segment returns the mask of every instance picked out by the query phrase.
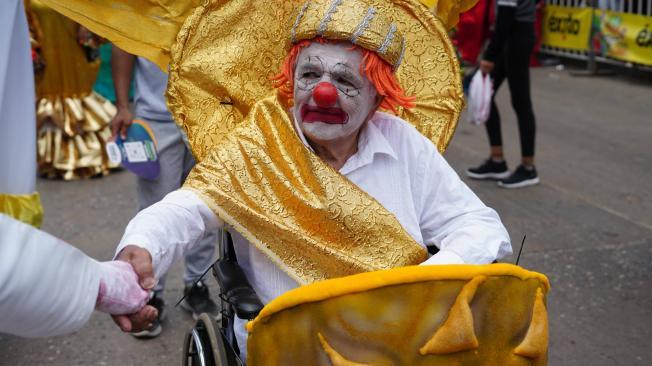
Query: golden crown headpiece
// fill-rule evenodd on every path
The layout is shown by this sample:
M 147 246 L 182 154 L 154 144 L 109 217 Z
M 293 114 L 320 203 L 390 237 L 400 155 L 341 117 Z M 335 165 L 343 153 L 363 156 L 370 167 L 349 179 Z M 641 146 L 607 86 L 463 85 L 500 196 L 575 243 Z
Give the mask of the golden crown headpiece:
M 405 40 L 399 31 L 397 25 L 385 16 L 382 11 L 373 6 L 366 6 L 365 1 L 353 0 L 307 0 L 299 10 L 291 30 L 291 42 L 295 43 L 301 40 L 312 39 L 318 37 L 335 40 L 347 41 L 364 48 L 375 52 L 395 69 L 399 67 L 403 59 L 406 47 Z

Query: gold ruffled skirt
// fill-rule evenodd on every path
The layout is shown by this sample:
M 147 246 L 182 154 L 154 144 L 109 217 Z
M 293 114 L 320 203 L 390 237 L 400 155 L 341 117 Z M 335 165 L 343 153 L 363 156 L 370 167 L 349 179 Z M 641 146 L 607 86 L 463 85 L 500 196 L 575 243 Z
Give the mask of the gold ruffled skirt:
M 99 60 L 88 61 L 84 50 L 77 41 L 78 25 L 45 5 L 40 0 L 31 0 L 29 8 L 33 20 L 37 22 L 42 36 L 40 40 L 42 55 L 46 64 L 43 74 L 38 77 L 36 85 L 37 97 L 38 161 L 39 172 L 42 176 L 50 178 L 61 178 L 66 180 L 105 175 L 115 166 L 110 164 L 104 148 L 111 135 L 109 123 L 117 109 L 107 100 L 92 90 L 99 67 Z
M 40 175 L 49 178 L 60 178 L 65 180 L 106 175 L 110 169 L 118 167 L 109 161 L 105 149 L 106 142 L 110 139 L 111 134 L 109 122 L 116 112 L 115 106 L 110 102 L 95 92 L 91 93 L 82 97 L 65 97 L 41 98 L 37 103 L 38 141 L 38 166 Z

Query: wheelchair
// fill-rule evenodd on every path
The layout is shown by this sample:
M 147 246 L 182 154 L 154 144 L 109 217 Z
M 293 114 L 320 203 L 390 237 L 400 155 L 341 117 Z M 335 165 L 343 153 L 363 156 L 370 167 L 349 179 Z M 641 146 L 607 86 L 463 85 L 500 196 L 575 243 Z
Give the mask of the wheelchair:
M 183 356 L 182 365 L 187 366 L 240 366 L 245 365 L 239 356 L 239 351 L 235 337 L 234 330 L 235 314 L 241 319 L 251 320 L 255 318 L 262 309 L 263 305 L 248 281 L 245 274 L 237 263 L 232 238 L 228 231 L 222 231 L 219 242 L 220 258 L 212 265 L 212 272 L 219 285 L 219 297 L 221 308 L 221 319 L 217 320 L 207 314 L 201 314 L 193 328 L 186 334 L 183 347 Z

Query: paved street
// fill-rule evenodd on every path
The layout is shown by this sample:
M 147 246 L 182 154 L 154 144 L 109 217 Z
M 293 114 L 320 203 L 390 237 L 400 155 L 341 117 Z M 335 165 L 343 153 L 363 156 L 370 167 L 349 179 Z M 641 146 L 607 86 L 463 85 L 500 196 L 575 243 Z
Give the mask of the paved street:
M 652 266 L 652 149 L 652 83 L 628 77 L 577 78 L 553 68 L 533 69 L 533 96 L 538 125 L 537 164 L 542 184 L 524 190 L 504 190 L 489 182 L 468 181 L 469 186 L 488 204 L 498 211 L 509 230 L 516 252 L 523 236 L 527 235 L 521 266 L 547 274 L 553 286 L 548 298 L 550 333 L 549 365 L 557 365 L 652 365 Z M 179 365 L 184 331 L 192 325 L 192 318 L 180 309 L 171 308 L 182 294 L 181 265 L 177 265 L 170 274 L 166 296 L 168 316 L 163 335 L 154 340 L 140 341 L 120 332 L 108 316 L 97 313 L 83 330 L 71 336 L 48 339 L 28 340 L 0 335 L 0 365 Z M 109 260 L 126 224 L 136 211 L 135 180 L 128 172 L 120 172 L 104 178 L 76 182 L 40 181 L 38 186 L 46 209 L 43 229 L 73 244 L 93 257 Z M 484 128 L 471 126 L 463 119 L 445 157 L 459 173 L 481 162 L 489 154 Z M 508 162 L 513 169 L 518 164 L 519 148 L 514 114 L 509 105 L 509 94 L 505 85 L 499 97 Z M 214 293 L 215 280 L 210 281 Z

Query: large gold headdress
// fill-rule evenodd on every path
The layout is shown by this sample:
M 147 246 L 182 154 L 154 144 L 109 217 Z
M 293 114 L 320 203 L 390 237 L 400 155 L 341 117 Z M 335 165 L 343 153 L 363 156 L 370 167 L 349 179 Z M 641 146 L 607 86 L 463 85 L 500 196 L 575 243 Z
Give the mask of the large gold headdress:
M 247 114 L 254 103 L 272 92 L 273 88 L 270 78 L 276 74 L 287 53 L 294 29 L 295 40 L 314 37 L 321 33 L 325 38 L 351 40 L 368 49 L 378 51 L 391 64 L 397 66 L 396 75 L 406 94 L 416 96 L 416 107 L 409 110 L 399 110 L 400 116 L 412 124 L 443 151 L 453 134 L 463 105 L 459 67 L 453 46 L 449 40 L 446 27 L 430 10 L 417 0 L 312 0 L 307 3 L 303 0 L 276 2 L 277 7 L 255 2 L 233 0 L 229 1 L 215 1 L 200 7 L 187 19 L 172 50 L 168 103 L 177 120 L 186 129 L 196 157 L 200 159 Z

